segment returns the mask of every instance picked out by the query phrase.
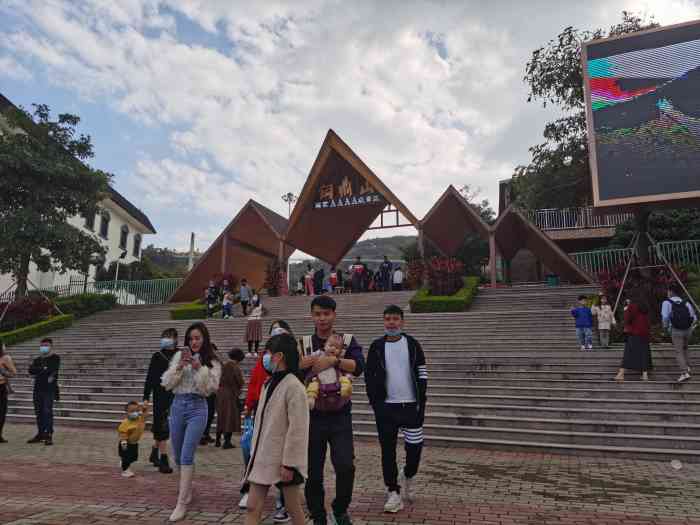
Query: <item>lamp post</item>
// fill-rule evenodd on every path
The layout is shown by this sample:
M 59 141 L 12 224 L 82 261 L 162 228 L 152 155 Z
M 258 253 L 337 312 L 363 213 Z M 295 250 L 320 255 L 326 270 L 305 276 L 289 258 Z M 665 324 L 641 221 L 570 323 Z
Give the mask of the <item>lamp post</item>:
M 281 196 L 282 200 L 288 204 L 288 219 L 291 215 L 291 212 L 292 206 L 296 201 L 298 197 L 291 192 L 289 192 Z

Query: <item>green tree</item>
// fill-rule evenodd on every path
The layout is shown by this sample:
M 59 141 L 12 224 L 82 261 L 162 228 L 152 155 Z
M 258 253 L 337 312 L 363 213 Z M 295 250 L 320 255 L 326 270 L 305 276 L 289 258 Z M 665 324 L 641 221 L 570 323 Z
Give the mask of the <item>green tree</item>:
M 700 239 L 700 209 L 678 209 L 653 213 L 649 216 L 648 227 L 649 234 L 658 242 L 694 239 Z M 614 237 L 611 242 L 611 247 L 627 247 L 631 242 L 636 231 L 636 226 L 632 220 L 618 226 Z
M 622 21 L 606 31 L 602 29 L 591 31 L 567 27 L 555 38 L 542 47 L 534 51 L 526 66 L 524 80 L 529 86 L 528 102 L 539 101 L 545 106 L 554 105 L 565 115 L 545 125 L 544 134 L 545 142 L 530 148 L 531 161 L 528 165 L 516 167 L 513 179 L 513 194 L 521 205 L 530 209 L 547 208 L 562 208 L 587 205 L 591 203 L 591 183 L 581 60 L 582 42 L 636 32 L 659 26 L 651 19 L 647 20 L 623 10 Z
M 55 121 L 51 119 L 49 107 L 45 105 L 33 105 L 33 113 L 13 108 L 0 116 L 0 273 L 12 273 L 16 280 L 18 298 L 26 294 L 30 263 L 34 263 L 40 271 L 54 271 L 63 272 L 72 269 L 84 272 L 105 253 L 97 238 L 68 224 L 67 219 L 77 215 L 94 214 L 108 187 L 110 175 L 91 168 L 84 162 L 94 155 L 90 136 L 77 133 L 76 128 L 80 120 L 78 116 L 61 113 Z

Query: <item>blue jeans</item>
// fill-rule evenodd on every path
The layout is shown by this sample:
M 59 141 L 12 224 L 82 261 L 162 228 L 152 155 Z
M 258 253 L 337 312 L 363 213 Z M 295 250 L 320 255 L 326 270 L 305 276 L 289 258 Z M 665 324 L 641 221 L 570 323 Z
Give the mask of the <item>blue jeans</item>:
M 56 395 L 54 391 L 43 392 L 41 391 L 35 391 L 33 395 L 33 400 L 39 435 L 50 435 L 54 433 L 54 418 L 53 409 L 55 397 Z
M 576 327 L 576 332 L 579 343 L 582 346 L 592 346 L 592 328 L 588 327 L 589 328 L 580 328 Z
M 195 394 L 176 394 L 170 410 L 169 422 L 171 439 L 175 465 L 193 465 L 195 452 L 206 426 L 208 417 L 208 408 L 206 398 Z

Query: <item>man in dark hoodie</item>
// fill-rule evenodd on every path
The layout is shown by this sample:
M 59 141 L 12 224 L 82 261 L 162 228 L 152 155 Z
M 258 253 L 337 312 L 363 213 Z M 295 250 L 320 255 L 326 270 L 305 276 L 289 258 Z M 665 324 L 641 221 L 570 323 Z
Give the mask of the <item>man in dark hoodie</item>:
M 153 418 L 152 431 L 155 443 L 151 450 L 150 461 L 161 473 L 168 474 L 174 472 L 169 464 L 167 452 L 168 451 L 169 429 L 168 417 L 173 398 L 172 392 L 165 390 L 161 384 L 161 377 L 168 368 L 171 360 L 177 351 L 178 333 L 173 327 L 162 331 L 160 343 L 160 350 L 153 354 L 149 366 L 144 388 L 143 401 L 149 401 L 152 393 L 153 397 Z
M 29 368 L 29 374 L 34 377 L 33 399 L 37 423 L 38 432 L 28 443 L 43 443 L 47 446 L 53 445 L 53 406 L 59 395 L 58 380 L 60 365 L 60 356 L 52 353 L 53 341 L 49 338 L 45 338 L 40 341 L 39 357 L 35 358 Z
M 374 412 L 381 450 L 383 476 L 388 494 L 384 510 L 389 513 L 396 513 L 403 509 L 403 500 L 413 501 L 413 480 L 418 471 L 423 445 L 423 426 L 427 396 L 427 366 L 422 348 L 417 340 L 403 332 L 404 312 L 399 306 L 391 305 L 384 310 L 385 335 L 371 344 L 368 354 L 365 372 L 366 392 Z M 397 437 L 399 430 L 403 431 L 406 453 L 406 464 L 401 477 L 404 493 L 399 483 L 396 456 Z

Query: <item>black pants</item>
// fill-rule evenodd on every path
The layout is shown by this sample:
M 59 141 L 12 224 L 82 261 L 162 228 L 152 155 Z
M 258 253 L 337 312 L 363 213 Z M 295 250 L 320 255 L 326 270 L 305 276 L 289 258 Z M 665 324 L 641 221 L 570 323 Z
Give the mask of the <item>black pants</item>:
M 6 415 L 8 410 L 8 389 L 6 384 L 2 384 L 0 387 L 0 439 L 3 435 L 3 431 L 6 419 Z
M 210 431 L 213 420 L 215 414 L 216 406 L 216 396 L 217 395 L 213 394 L 207 398 L 207 404 L 208 412 L 207 423 L 205 429 L 204 436 L 210 436 Z
M 260 344 L 260 341 L 248 341 L 248 352 L 251 353 L 253 352 L 253 346 L 255 350 L 255 353 L 258 353 Z
M 163 397 L 154 396 L 152 432 L 153 436 L 156 441 L 165 441 L 169 440 L 169 423 L 168 418 L 173 396 L 165 394 Z
M 243 314 L 243 316 L 247 316 L 248 314 L 248 306 L 249 302 L 247 301 L 241 301 L 241 305 Z
M 54 431 L 53 424 L 54 417 L 53 412 L 54 402 L 56 394 L 53 390 L 45 392 L 41 391 L 35 391 L 33 397 L 34 406 L 37 423 L 38 434 L 43 436 L 48 435 L 52 435 Z
M 331 459 L 336 475 L 336 497 L 332 504 L 334 514 L 339 516 L 346 513 L 352 499 L 355 471 L 352 420 L 351 413 L 346 411 L 335 414 L 316 415 L 312 413 L 309 433 L 308 478 L 305 489 L 305 496 L 312 519 L 322 521 L 326 519 L 325 503 L 325 493 L 323 483 L 323 472 L 328 446 L 330 445 Z
M 125 450 L 122 448 L 120 444 L 118 444 L 118 452 L 121 459 L 121 466 L 123 471 L 127 470 L 130 466 L 132 464 L 138 460 L 138 443 L 133 443 L 135 444 L 128 443 Z
M 416 403 L 409 403 L 397 404 L 383 403 L 375 408 L 375 416 L 382 457 L 382 467 L 384 482 L 389 491 L 401 492 L 398 483 L 398 472 L 396 450 L 398 433 L 401 429 L 404 434 L 406 461 L 404 472 L 405 477 L 413 478 L 418 471 L 423 445 L 423 415 Z

